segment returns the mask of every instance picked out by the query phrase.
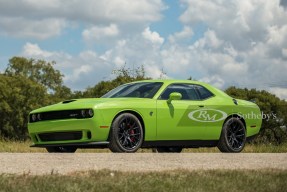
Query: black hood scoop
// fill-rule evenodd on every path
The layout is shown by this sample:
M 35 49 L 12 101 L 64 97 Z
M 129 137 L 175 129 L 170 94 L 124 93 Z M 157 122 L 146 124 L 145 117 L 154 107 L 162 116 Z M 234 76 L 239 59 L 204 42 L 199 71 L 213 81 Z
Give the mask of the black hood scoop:
M 65 104 L 70 103 L 75 101 L 77 100 L 65 100 L 67 101 L 63 101 L 62 104 Z

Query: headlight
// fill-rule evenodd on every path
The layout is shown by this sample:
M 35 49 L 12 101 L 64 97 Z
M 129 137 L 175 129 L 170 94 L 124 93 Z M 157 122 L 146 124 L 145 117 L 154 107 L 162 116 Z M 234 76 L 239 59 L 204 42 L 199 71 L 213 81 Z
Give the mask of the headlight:
M 86 110 L 81 110 L 81 115 L 84 119 L 86 116 Z
M 38 121 L 42 120 L 42 118 L 41 114 L 37 114 L 37 119 Z
M 93 117 L 94 113 L 92 109 L 89 109 L 88 112 L 89 117 Z
M 37 118 L 36 114 L 32 114 L 31 117 L 32 122 L 34 122 L 38 119 Z
M 94 114 L 93 109 L 85 109 L 81 110 L 81 117 L 84 118 L 90 118 L 94 116 Z
M 46 121 L 52 120 L 71 119 L 79 119 L 92 118 L 94 115 L 94 111 L 91 107 L 90 109 L 81 109 L 71 110 L 53 111 L 49 111 L 45 112 L 35 113 L 29 115 L 29 121 L 30 123 Z

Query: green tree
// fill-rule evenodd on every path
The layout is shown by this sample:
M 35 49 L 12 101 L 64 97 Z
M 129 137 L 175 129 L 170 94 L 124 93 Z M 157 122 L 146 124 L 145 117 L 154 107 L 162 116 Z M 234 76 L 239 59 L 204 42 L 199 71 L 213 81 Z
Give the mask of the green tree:
M 285 100 L 281 100 L 274 95 L 264 90 L 248 89 L 247 88 L 243 89 L 234 87 L 229 87 L 226 91 L 226 93 L 235 98 L 241 99 L 250 100 L 254 101 L 260 108 L 262 112 L 263 116 L 262 126 L 258 137 L 254 142 L 265 142 L 279 144 L 287 140 L 287 134 L 286 130 L 287 120 L 287 103 Z
M 41 60 L 28 59 L 23 57 L 14 57 L 9 60 L 9 63 L 4 73 L 5 74 L 0 74 L 0 116 L 1 114 L 0 123 L 0 136 L 7 138 L 22 139 L 26 139 L 28 136 L 27 131 L 28 113 L 34 109 L 48 105 L 62 100 L 71 98 L 73 95 L 70 89 L 63 85 L 63 76 L 58 70 L 54 69 L 55 62 L 48 62 Z
M 42 60 L 29 59 L 22 57 L 14 57 L 9 60 L 8 65 L 4 73 L 4 75 L 12 77 L 23 77 L 28 79 L 45 87 L 50 95 L 50 99 L 52 102 L 56 102 L 73 97 L 72 91 L 67 87 L 63 83 L 63 79 L 64 75 L 60 73 L 60 71 L 55 69 L 54 66 L 57 63 L 53 62 L 55 61 L 49 62 Z
M 0 134 L 2 137 L 12 139 L 10 138 L 24 140 L 28 138 L 27 129 L 28 115 L 30 111 L 41 106 L 49 104 L 49 101 L 46 89 L 45 87 L 30 80 L 24 77 L 19 76 L 9 77 L 11 76 L 0 75 L 0 117 Z
M 59 87 L 61 87 L 63 83 L 62 77 L 63 77 L 59 70 L 55 70 L 54 68 L 55 62 L 47 62 L 43 60 L 28 59 L 23 57 L 14 57 L 10 59 L 7 67 L 4 74 L 10 76 L 20 76 L 25 77 L 31 80 L 32 81 L 39 83 L 51 90 L 54 91 Z

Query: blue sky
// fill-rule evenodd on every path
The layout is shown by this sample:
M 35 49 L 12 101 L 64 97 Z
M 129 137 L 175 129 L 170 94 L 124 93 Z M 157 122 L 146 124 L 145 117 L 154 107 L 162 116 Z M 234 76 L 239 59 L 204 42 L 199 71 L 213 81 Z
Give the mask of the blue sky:
M 132 68 L 144 65 L 147 75 L 153 78 L 165 78 L 186 79 L 191 76 L 198 80 L 206 82 L 223 89 L 233 85 L 243 87 L 265 89 L 283 98 L 287 98 L 287 80 L 286 76 L 287 66 L 287 5 L 286 0 L 275 0 L 271 1 L 261 0 L 208 0 L 204 1 L 192 0 L 182 0 L 178 1 L 168 0 L 108 0 L 76 0 L 72 1 L 56 0 L 13 0 L 0 0 L 0 71 L 4 70 L 10 58 L 14 56 L 42 59 L 49 61 L 56 61 L 56 66 L 65 76 L 64 80 L 65 84 L 75 90 L 82 90 L 102 80 L 107 80 L 113 78 L 111 72 L 125 65 Z M 160 74 L 164 71 L 165 75 Z

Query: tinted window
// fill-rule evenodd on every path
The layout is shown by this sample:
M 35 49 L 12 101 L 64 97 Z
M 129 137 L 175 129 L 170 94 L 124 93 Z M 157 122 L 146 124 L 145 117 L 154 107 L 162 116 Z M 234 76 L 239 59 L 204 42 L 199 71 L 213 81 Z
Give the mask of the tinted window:
M 203 100 L 213 96 L 213 95 L 209 90 L 202 86 L 198 85 L 194 85 L 194 87 L 197 91 L 201 99 Z
M 176 92 L 181 93 L 182 97 L 182 100 L 203 100 L 209 97 L 213 96 L 213 94 L 205 88 L 199 85 L 185 84 L 171 84 L 173 85 L 169 85 L 164 91 L 159 98 L 159 99 L 163 100 L 167 100 L 172 92 Z
M 146 98 L 152 98 L 156 93 L 162 85 L 164 83 L 158 82 L 143 82 L 139 83 L 135 83 L 125 84 L 118 87 L 112 90 L 106 94 L 101 97 L 103 98 L 112 98 L 127 97 Z
M 166 89 L 161 95 L 159 98 L 159 99 L 166 100 L 170 97 L 169 96 L 172 92 L 176 92 L 181 93 L 182 97 L 182 100 L 198 100 L 200 99 L 198 94 L 194 88 L 193 85 L 185 84 L 171 84 L 173 85 L 169 85 Z

